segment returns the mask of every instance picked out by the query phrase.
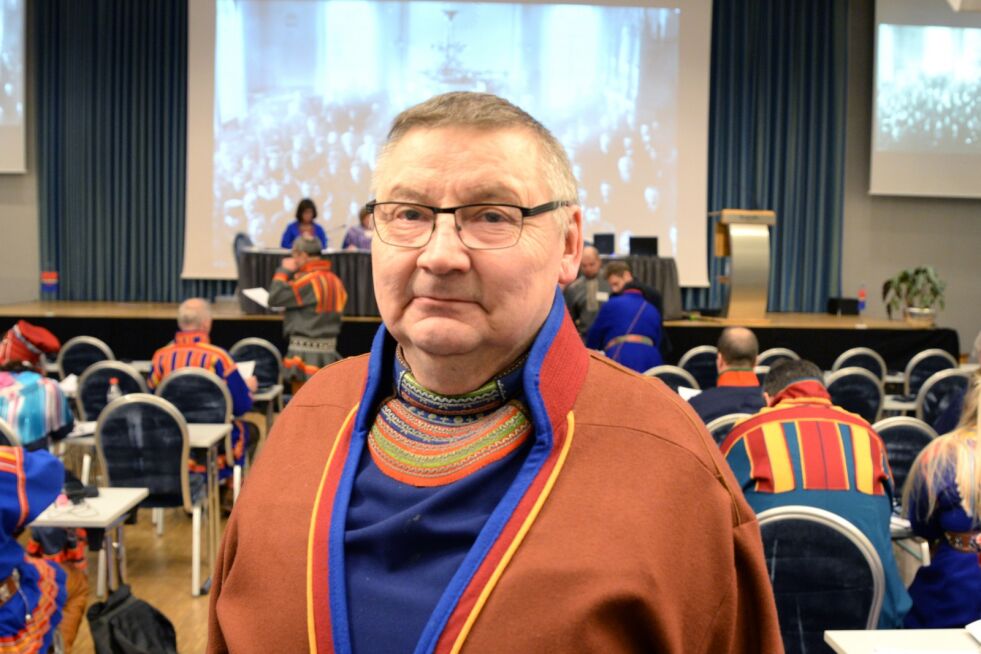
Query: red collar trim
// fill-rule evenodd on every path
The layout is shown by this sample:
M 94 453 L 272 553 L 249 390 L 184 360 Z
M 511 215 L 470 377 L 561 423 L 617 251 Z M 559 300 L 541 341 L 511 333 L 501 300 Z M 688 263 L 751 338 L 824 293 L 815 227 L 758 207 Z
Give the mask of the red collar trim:
M 757 375 L 752 370 L 728 369 L 719 374 L 717 384 L 718 387 L 759 387 L 759 381 Z
M 331 262 L 328 260 L 314 260 L 308 262 L 299 268 L 299 273 L 306 273 L 318 271 L 329 272 L 331 271 Z
M 808 404 L 831 406 L 830 396 L 823 382 L 813 379 L 806 379 L 791 384 L 778 393 L 771 401 L 771 407 L 787 402 L 797 405 Z
M 176 345 L 187 345 L 199 343 L 210 344 L 210 337 L 208 333 L 202 330 L 186 330 L 177 332 L 174 340 Z
M 627 289 L 623 290 L 621 294 L 630 294 L 639 295 L 643 296 L 643 292 L 639 289 L 635 288 L 625 288 Z

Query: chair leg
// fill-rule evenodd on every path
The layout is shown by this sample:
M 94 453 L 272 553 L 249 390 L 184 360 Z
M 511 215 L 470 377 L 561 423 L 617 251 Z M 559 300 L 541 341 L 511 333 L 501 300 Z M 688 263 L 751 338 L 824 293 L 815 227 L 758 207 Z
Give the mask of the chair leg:
M 87 453 L 83 455 L 82 466 L 81 479 L 82 485 L 88 485 L 90 475 L 92 458 L 90 454 Z
M 242 466 L 236 464 L 233 469 L 233 504 L 237 501 L 241 487 L 242 477 Z
M 107 598 L 107 585 L 106 581 L 107 571 L 107 542 L 103 542 L 103 546 L 98 553 L 97 578 L 97 588 L 96 593 L 98 598 L 103 599 Z
M 192 596 L 199 596 L 201 588 L 200 567 L 201 569 L 201 507 L 199 503 L 193 507 L 192 520 L 192 572 L 191 576 L 192 592 Z
M 164 513 L 163 508 L 153 508 L 152 511 L 153 523 L 156 527 L 156 534 L 158 537 L 163 535 L 164 527 Z

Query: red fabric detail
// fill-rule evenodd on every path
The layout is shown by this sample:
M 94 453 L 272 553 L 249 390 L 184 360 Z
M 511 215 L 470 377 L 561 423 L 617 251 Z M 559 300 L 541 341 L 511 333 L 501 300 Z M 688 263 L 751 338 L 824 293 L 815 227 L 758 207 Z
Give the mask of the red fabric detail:
M 771 401 L 771 407 L 789 399 L 800 399 L 805 398 L 815 400 L 814 404 L 825 404 L 830 405 L 830 396 L 822 381 L 807 379 L 790 384 L 774 396 Z
M 840 434 L 835 424 L 828 422 L 805 421 L 797 423 L 801 453 L 801 460 L 804 488 L 808 490 L 848 490 L 848 479 L 844 464 Z
M 762 429 L 756 429 L 745 434 L 744 440 L 747 451 L 747 455 L 752 465 L 752 476 L 756 481 L 756 490 L 760 492 L 773 493 L 774 488 L 772 469 L 765 443 Z
M 891 469 L 887 470 L 888 464 L 887 458 L 883 453 L 884 446 L 879 436 L 869 428 L 871 438 L 870 447 L 870 454 L 872 459 L 873 471 L 873 495 L 885 495 L 885 480 L 892 478 Z
M 298 272 L 303 273 L 308 273 L 318 271 L 331 272 L 331 262 L 328 260 L 320 260 L 318 259 L 309 261 L 299 268 Z
M 719 374 L 717 384 L 718 387 L 757 387 L 760 385 L 757 375 L 753 371 L 728 369 Z
M 202 330 L 185 330 L 177 332 L 174 341 L 176 345 L 190 345 L 198 343 L 210 344 L 210 337 L 208 333 Z
M 20 320 L 15 327 L 8 330 L 0 344 L 0 364 L 22 361 L 32 364 L 37 364 L 40 360 L 41 353 L 50 354 L 56 352 L 60 349 L 60 342 L 57 337 L 45 328 Z
M 561 427 L 564 431 L 568 412 L 572 409 L 581 388 L 585 381 L 589 364 L 589 355 L 567 311 L 563 314 L 562 323 L 539 370 L 540 392 L 551 424 L 557 429 Z

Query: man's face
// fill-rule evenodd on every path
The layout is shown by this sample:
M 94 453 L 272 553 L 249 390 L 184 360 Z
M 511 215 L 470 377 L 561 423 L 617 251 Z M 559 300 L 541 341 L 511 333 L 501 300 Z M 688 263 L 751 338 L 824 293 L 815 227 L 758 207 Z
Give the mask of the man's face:
M 527 348 L 550 311 L 557 283 L 568 283 L 575 278 L 581 254 L 581 217 L 577 208 L 558 209 L 564 222 L 573 211 L 565 237 L 553 212 L 526 219 L 518 244 L 502 250 L 469 250 L 457 236 L 453 215 L 439 214 L 430 243 L 420 249 L 391 246 L 376 238 L 372 241 L 372 261 L 376 299 L 384 323 L 409 356 L 416 349 L 431 357 L 475 356 L 491 365 L 505 366 Z M 443 207 L 485 202 L 498 202 L 532 207 L 555 199 L 542 179 L 539 148 L 533 137 L 523 129 L 483 131 L 456 127 L 408 131 L 381 163 L 376 181 L 377 201 L 404 201 Z
M 596 278 L 600 271 L 601 267 L 601 260 L 597 255 L 587 250 L 583 255 L 581 263 L 581 270 L 583 275 L 588 279 L 592 279 Z
M 630 280 L 625 272 L 624 274 L 614 274 L 609 276 L 607 280 L 611 290 L 614 293 L 618 293 L 622 292 L 625 286 Z

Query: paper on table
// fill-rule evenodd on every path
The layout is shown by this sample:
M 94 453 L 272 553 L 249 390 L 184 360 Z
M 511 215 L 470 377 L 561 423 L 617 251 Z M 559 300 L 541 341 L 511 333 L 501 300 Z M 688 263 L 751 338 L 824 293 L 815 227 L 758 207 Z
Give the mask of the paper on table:
M 981 620 L 978 620 L 969 624 L 965 627 L 968 632 L 973 638 L 979 642 L 981 642 Z
M 78 377 L 74 374 L 70 374 L 58 383 L 61 389 L 66 395 L 73 396 L 77 393 L 78 385 Z
M 268 302 L 269 292 L 265 288 L 259 287 L 242 290 L 243 295 L 255 302 L 264 308 L 270 309 Z M 273 311 L 279 312 L 285 310 L 281 307 L 270 308 Z
M 243 379 L 246 379 L 253 376 L 255 368 L 256 363 L 253 359 L 253 361 L 246 361 L 236 362 L 236 365 L 240 374 Z
M 679 396 L 686 401 L 687 401 L 701 393 L 701 390 L 685 387 L 682 386 L 677 388 Z
M 96 421 L 76 421 L 72 430 L 67 437 L 70 437 L 90 436 L 95 434 L 96 426 Z
M 977 654 L 977 649 L 933 649 L 911 648 L 900 648 L 889 646 L 880 646 L 873 649 L 873 654 Z

